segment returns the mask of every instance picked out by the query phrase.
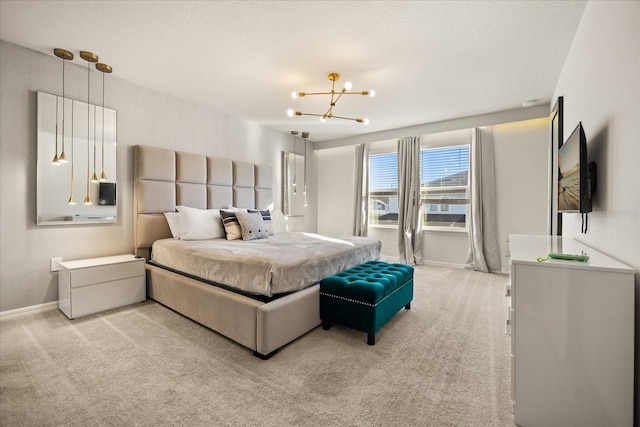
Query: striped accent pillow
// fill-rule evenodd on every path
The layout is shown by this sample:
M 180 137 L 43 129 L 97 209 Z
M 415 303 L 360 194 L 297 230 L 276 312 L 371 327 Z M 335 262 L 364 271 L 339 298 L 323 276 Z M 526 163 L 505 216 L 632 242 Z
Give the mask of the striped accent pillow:
M 239 222 L 236 216 L 235 212 L 220 210 L 220 213 L 225 231 L 227 240 L 234 240 L 242 238 L 242 230 Z

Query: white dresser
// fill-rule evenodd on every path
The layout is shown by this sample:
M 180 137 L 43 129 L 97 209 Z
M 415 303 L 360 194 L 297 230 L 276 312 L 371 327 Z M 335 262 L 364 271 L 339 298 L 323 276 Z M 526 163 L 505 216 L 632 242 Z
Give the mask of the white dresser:
M 64 262 L 60 263 L 59 280 L 59 309 L 70 319 L 146 300 L 145 260 L 131 255 L 119 255 L 115 256 Z
M 547 236 L 509 235 L 511 265 L 510 270 L 511 304 L 507 331 L 511 334 L 512 394 L 516 424 L 524 427 L 583 426 L 633 426 L 634 356 L 634 270 L 627 266 L 595 250 L 570 239 Z M 591 258 L 588 262 L 558 260 L 536 261 L 536 257 L 546 257 L 547 253 L 585 254 Z

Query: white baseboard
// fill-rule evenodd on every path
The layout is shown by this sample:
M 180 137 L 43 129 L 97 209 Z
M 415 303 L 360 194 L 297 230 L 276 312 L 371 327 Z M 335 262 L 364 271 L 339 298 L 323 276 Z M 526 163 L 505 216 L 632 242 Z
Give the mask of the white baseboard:
M 46 303 L 22 308 L 0 312 L 0 320 L 16 316 L 41 312 L 52 310 L 58 308 L 58 301 L 54 301 Z
M 465 269 L 465 265 L 461 264 L 450 263 L 434 261 L 423 261 L 422 265 L 427 265 L 434 266 L 451 268 L 458 269 Z M 385 256 L 381 255 L 379 260 L 391 263 L 399 263 L 399 257 Z
M 423 261 L 422 265 L 426 265 L 433 266 L 450 268 L 457 269 L 465 269 L 465 265 L 463 264 L 448 263 L 444 262 L 432 261 Z

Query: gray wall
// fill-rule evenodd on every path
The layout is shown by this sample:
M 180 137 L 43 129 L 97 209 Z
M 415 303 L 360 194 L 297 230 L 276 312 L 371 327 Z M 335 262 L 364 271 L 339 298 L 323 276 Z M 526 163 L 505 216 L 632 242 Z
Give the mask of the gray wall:
M 225 113 L 157 92 L 120 80 L 117 76 L 117 63 L 112 75 L 107 76 L 105 105 L 118 111 L 117 177 L 118 181 L 118 223 L 113 225 L 36 226 L 36 90 L 61 95 L 61 60 L 51 55 L 44 55 L 4 41 L 0 41 L 0 221 L 0 311 L 4 311 L 57 301 L 57 274 L 49 271 L 50 257 L 60 257 L 69 260 L 129 253 L 133 251 L 133 185 L 132 146 L 142 144 L 274 166 L 274 195 L 276 207 L 280 209 L 280 150 L 290 145 L 290 136 Z M 306 149 L 309 156 L 307 216 L 289 219 L 290 230 L 316 231 L 315 175 L 312 143 Z M 65 96 L 86 101 L 86 68 L 68 63 Z M 101 103 L 102 80 L 97 77 L 97 72 L 92 75 L 92 103 Z
M 593 212 L 589 216 L 589 229 L 587 234 L 580 234 L 581 219 L 579 214 L 563 214 L 563 234 L 577 239 L 627 264 L 636 270 L 636 383 L 635 404 L 636 426 L 640 410 L 640 394 L 637 389 L 640 382 L 639 356 L 640 342 L 638 335 L 640 328 L 640 120 L 640 2 L 591 2 L 586 7 L 554 93 L 555 97 L 564 96 L 564 127 L 566 136 L 581 120 L 588 143 L 588 158 L 597 162 L 598 172 L 598 189 L 594 196 Z

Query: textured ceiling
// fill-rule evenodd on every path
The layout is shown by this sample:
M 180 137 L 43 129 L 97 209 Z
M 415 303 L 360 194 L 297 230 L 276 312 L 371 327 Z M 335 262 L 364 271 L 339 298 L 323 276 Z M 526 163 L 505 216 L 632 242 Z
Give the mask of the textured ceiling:
M 115 77 L 230 113 L 282 131 L 310 130 L 310 140 L 320 141 L 520 107 L 526 99 L 548 104 L 585 6 L 581 1 L 210 1 L 0 1 L 0 39 L 51 55 L 56 46 L 76 52 L 83 50 L 95 52 L 114 68 Z M 330 91 L 329 72 L 337 72 L 353 83 L 353 91 L 376 89 L 376 98 L 351 96 L 340 99 L 333 114 L 370 118 L 369 126 L 335 119 L 322 123 L 315 117 L 286 117 L 289 108 L 322 114 L 328 107 L 329 97 L 309 97 L 293 100 L 290 95 L 293 91 Z M 74 61 L 84 63 L 78 56 Z

